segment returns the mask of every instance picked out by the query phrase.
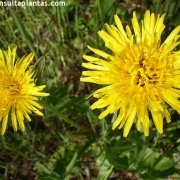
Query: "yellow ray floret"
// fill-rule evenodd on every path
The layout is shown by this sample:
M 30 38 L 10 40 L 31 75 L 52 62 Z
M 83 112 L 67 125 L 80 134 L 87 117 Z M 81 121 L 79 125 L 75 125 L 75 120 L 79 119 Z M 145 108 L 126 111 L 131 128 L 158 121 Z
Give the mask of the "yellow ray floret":
M 16 61 L 15 62 L 16 50 L 16 46 L 12 50 L 8 47 L 8 51 L 2 51 L 0 48 L 0 124 L 1 122 L 0 131 L 2 135 L 5 133 L 8 121 L 8 119 L 11 119 L 12 125 L 15 132 L 19 128 L 23 132 L 25 131 L 24 120 L 32 121 L 29 114 L 34 113 L 41 116 L 44 114 L 38 110 L 43 108 L 38 102 L 38 96 L 49 96 L 48 93 L 41 92 L 45 87 L 45 85 L 40 86 L 36 86 L 33 77 L 34 72 L 32 68 L 28 68 L 33 59 L 34 55 L 33 53 L 24 56 Z
M 128 25 L 125 30 L 122 23 L 117 15 L 115 15 L 115 22 L 117 26 L 105 24 L 107 31 L 103 30 L 99 31 L 98 33 L 105 43 L 105 46 L 111 50 L 112 54 L 105 53 L 101 50 L 88 46 L 89 49 L 99 56 L 97 57 L 82 55 L 86 62 L 83 62 L 82 66 L 88 69 L 82 73 L 81 81 L 95 83 L 103 86 L 92 94 L 95 98 L 99 99 L 95 103 L 91 105 L 91 109 L 102 108 L 106 109 L 98 116 L 101 120 L 109 114 L 119 113 L 113 125 L 112 129 L 125 127 L 123 135 L 127 136 L 134 121 L 136 124 L 137 131 L 143 129 L 145 136 L 149 136 L 149 130 L 150 122 L 149 115 L 151 114 L 156 128 L 159 133 L 163 133 L 163 121 L 165 118 L 168 124 L 171 120 L 171 116 L 167 108 L 167 103 L 180 114 L 180 103 L 179 99 L 180 95 L 180 52 L 174 49 L 179 45 L 179 38 L 180 26 L 175 28 L 163 43 L 161 43 L 161 35 L 165 27 L 163 22 L 165 15 L 154 14 L 147 10 L 144 15 L 144 19 L 139 24 L 135 11 L 133 14 L 132 22 L 133 32 Z

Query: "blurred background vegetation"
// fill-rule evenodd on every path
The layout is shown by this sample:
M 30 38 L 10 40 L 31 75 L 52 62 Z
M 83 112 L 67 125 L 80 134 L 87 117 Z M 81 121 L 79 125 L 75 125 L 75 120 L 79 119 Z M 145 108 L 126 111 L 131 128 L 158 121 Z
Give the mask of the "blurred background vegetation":
M 0 7 L 0 48 L 5 49 L 9 46 L 18 46 L 18 55 L 19 57 L 32 51 L 35 53 L 34 63 L 37 70 L 37 84 L 47 84 L 46 92 L 50 92 L 51 96 L 47 98 L 43 98 L 41 102 L 45 106 L 44 112 L 45 116 L 41 118 L 34 115 L 30 124 L 26 123 L 26 131 L 23 135 L 21 132 L 14 133 L 10 124 L 5 135 L 0 137 L 0 179 L 11 179 L 16 180 L 23 179 L 30 180 L 34 179 L 59 180 L 66 180 L 70 179 L 75 180 L 89 180 L 93 179 L 102 180 L 110 179 L 115 180 L 127 180 L 146 179 L 153 180 L 170 179 L 175 180 L 180 179 L 179 173 L 180 169 L 179 154 L 180 148 L 178 134 L 180 126 L 179 117 L 175 111 L 171 110 L 172 118 L 172 123 L 164 125 L 164 134 L 159 135 L 152 124 L 150 136 L 146 138 L 133 127 L 132 130 L 127 138 L 123 138 L 121 130 L 112 131 L 111 127 L 114 117 L 110 116 L 104 120 L 101 121 L 97 119 L 98 111 L 92 111 L 88 108 L 94 99 L 86 99 L 87 96 L 97 88 L 96 85 L 81 83 L 79 81 L 82 69 L 81 65 L 83 53 L 88 53 L 87 44 L 98 48 L 105 49 L 104 45 L 97 35 L 97 31 L 103 28 L 104 23 L 114 23 L 113 15 L 117 13 L 122 20 L 124 24 L 131 24 L 132 11 L 138 11 L 138 18 L 142 18 L 146 8 L 156 13 L 166 13 L 165 23 L 166 27 L 163 37 L 164 38 L 179 24 L 180 18 L 179 12 L 180 8 L 180 0 L 91 0 L 87 1 L 79 0 L 68 0 L 65 7 Z

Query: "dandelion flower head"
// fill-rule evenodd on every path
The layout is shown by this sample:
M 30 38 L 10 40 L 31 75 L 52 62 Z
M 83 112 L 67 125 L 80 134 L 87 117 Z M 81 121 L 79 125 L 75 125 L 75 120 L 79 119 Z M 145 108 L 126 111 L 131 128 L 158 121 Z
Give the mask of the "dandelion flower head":
M 98 55 L 97 57 L 86 55 L 82 57 L 87 61 L 81 65 L 87 69 L 89 69 L 82 72 L 81 81 L 94 83 L 103 86 L 92 94 L 94 98 L 97 98 L 97 101 L 91 105 L 91 109 L 104 108 L 99 117 L 101 120 L 109 114 L 118 113 L 113 125 L 112 129 L 124 127 L 123 136 L 127 136 L 134 122 L 136 123 L 137 131 L 143 129 L 145 136 L 149 135 L 150 117 L 150 113 L 157 130 L 160 134 L 163 133 L 163 121 L 165 118 L 168 124 L 172 119 L 167 107 L 170 106 L 180 114 L 180 103 L 178 99 L 180 96 L 180 52 L 175 49 L 179 44 L 178 39 L 179 38 L 180 26 L 176 27 L 165 40 L 162 44 L 161 41 L 161 35 L 165 27 L 163 23 L 165 15 L 154 14 L 147 10 L 144 15 L 144 19 L 139 23 L 135 12 L 133 13 L 132 24 L 133 32 L 128 25 L 124 28 L 120 19 L 115 14 L 115 20 L 116 26 L 105 24 L 106 30 L 102 30 L 98 32 L 99 36 L 103 39 L 106 47 L 113 52 L 110 54 L 98 49 L 87 46 L 91 51 Z
M 8 48 L 8 51 L 4 51 L 0 49 L 0 121 L 1 125 L 0 126 L 0 130 L 2 135 L 5 133 L 8 121 L 8 119 L 11 119 L 12 125 L 15 132 L 19 128 L 22 132 L 25 131 L 24 120 L 32 121 L 29 115 L 33 112 L 38 115 L 42 116 L 44 114 L 38 110 L 43 108 L 37 101 L 39 96 L 48 96 L 48 93 L 41 92 L 45 87 L 45 85 L 40 86 L 36 86 L 33 78 L 34 74 L 33 68 L 29 66 L 33 59 L 34 55 L 33 53 L 28 54 L 17 60 L 15 60 L 16 52 L 16 47 L 12 48 L 14 49 Z

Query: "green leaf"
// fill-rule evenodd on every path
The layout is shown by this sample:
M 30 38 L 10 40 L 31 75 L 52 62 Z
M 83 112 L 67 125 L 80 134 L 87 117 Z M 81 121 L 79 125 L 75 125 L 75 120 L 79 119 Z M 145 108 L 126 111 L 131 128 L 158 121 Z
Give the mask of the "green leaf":
M 154 170 L 161 171 L 163 171 L 171 168 L 172 166 L 173 168 L 173 163 L 172 159 L 171 159 L 167 157 L 163 157 L 154 167 Z
M 78 154 L 76 153 L 78 152 L 75 152 L 72 158 L 72 159 L 66 168 L 66 173 L 69 174 L 73 168 L 76 162 Z
M 34 168 L 37 172 L 38 170 L 38 173 L 43 174 L 50 175 L 51 173 L 52 172 L 48 169 L 42 164 L 38 162 L 36 162 L 34 166 Z
M 144 166 L 148 166 L 153 167 L 154 164 L 159 157 L 161 155 L 158 153 L 153 151 L 152 149 L 148 148 L 147 149 L 144 153 L 144 159 L 143 157 L 142 162 Z
M 135 148 L 134 144 L 129 141 L 125 141 L 124 139 L 121 139 L 117 140 L 113 140 L 109 145 L 108 143 L 105 149 L 106 154 L 107 158 L 111 164 L 115 166 L 116 167 L 123 169 L 128 169 L 129 165 L 129 164 L 131 160 L 129 157 L 131 157 L 135 150 L 134 148 Z
M 104 151 L 103 150 L 97 160 L 99 165 L 99 172 L 97 178 L 97 180 L 105 180 L 109 179 L 113 172 L 113 168 L 114 168 L 109 162 L 106 157 L 106 155 Z

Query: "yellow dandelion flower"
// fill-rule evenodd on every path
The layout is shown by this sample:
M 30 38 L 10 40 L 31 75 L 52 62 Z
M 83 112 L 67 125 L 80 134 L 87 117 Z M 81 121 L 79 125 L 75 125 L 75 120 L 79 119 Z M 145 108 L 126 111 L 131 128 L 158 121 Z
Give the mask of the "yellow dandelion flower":
M 24 119 L 31 121 L 29 114 L 33 112 L 38 115 L 43 116 L 42 112 L 38 110 L 43 108 L 38 102 L 38 96 L 47 96 L 50 94 L 41 92 L 45 87 L 45 85 L 40 86 L 36 86 L 33 77 L 34 72 L 32 68 L 28 68 L 30 64 L 33 59 L 34 55 L 35 54 L 31 53 L 15 61 L 16 51 L 16 47 L 11 50 L 9 47 L 7 52 L 0 49 L 0 120 L 1 124 L 0 128 L 2 136 L 5 132 L 9 117 L 11 120 L 14 131 L 17 131 L 18 128 L 17 123 L 21 131 L 25 132 Z
M 101 120 L 109 114 L 118 113 L 117 117 L 113 125 L 112 129 L 124 127 L 123 136 L 127 137 L 134 121 L 138 130 L 140 130 L 142 126 L 146 137 L 149 135 L 149 123 L 150 125 L 149 113 L 151 113 L 155 126 L 159 133 L 163 133 L 163 118 L 169 123 L 171 120 L 171 116 L 167 108 L 167 103 L 180 114 L 180 103 L 178 99 L 180 96 L 180 52 L 173 49 L 179 44 L 178 39 L 179 38 L 180 26 L 176 27 L 170 34 L 165 41 L 161 44 L 161 35 L 165 27 L 163 23 L 164 15 L 154 14 L 147 10 L 141 23 L 141 26 L 138 22 L 135 11 L 133 14 L 132 23 L 134 34 L 128 25 L 124 30 L 121 20 L 115 15 L 115 21 L 117 26 L 105 24 L 107 31 L 101 30 L 98 33 L 105 43 L 105 46 L 113 52 L 111 55 L 100 50 L 88 46 L 89 49 L 98 55 L 98 57 L 94 57 L 86 55 L 82 56 L 87 62 L 82 64 L 82 66 L 88 69 L 87 71 L 83 71 L 81 81 L 85 82 L 89 82 L 102 85 L 103 87 L 95 91 L 92 96 L 99 99 L 95 103 L 91 105 L 91 109 L 102 108 L 107 108 L 98 116 Z

